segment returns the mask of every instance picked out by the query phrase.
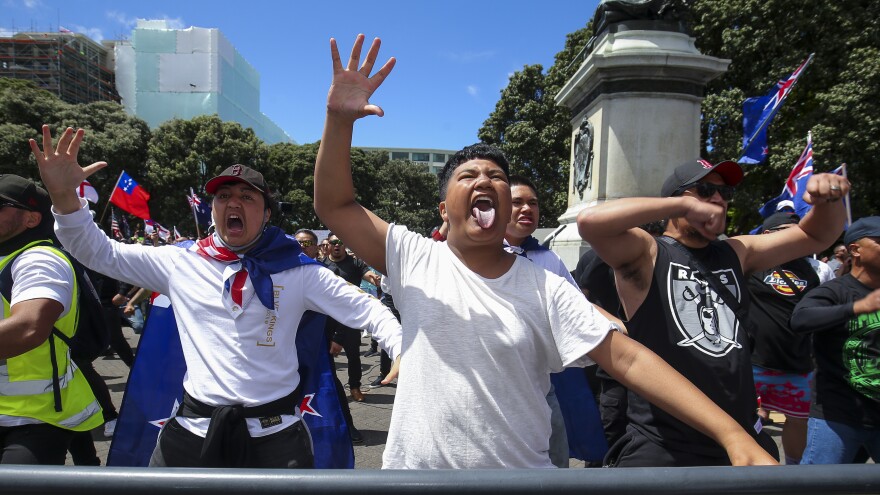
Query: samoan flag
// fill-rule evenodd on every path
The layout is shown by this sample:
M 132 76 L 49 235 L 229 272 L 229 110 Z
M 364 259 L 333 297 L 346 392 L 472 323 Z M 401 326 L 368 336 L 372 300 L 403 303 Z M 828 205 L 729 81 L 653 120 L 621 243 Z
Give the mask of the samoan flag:
M 814 54 L 810 54 L 806 60 L 785 80 L 778 81 L 765 96 L 746 99 L 743 104 L 743 128 L 744 132 L 743 139 L 743 153 L 738 162 L 742 164 L 760 164 L 767 158 L 768 152 L 767 129 L 784 101 L 795 85 L 798 79 L 812 60 Z
M 151 195 L 123 170 L 110 197 L 110 202 L 125 211 L 135 216 L 145 219 L 151 218 L 149 211 L 148 202 Z
M 108 466 L 147 467 L 161 428 L 175 414 L 183 398 L 183 380 L 186 370 L 174 314 L 167 296 L 154 297 L 153 305 L 138 347 L 138 352 L 129 377 L 107 462 Z M 303 316 L 297 331 L 296 344 L 303 395 L 300 411 L 311 436 L 314 448 L 315 467 L 323 469 L 350 469 L 354 467 L 354 455 L 348 429 L 338 398 L 328 345 L 324 333 L 325 315 L 307 311 Z
M 768 201 L 758 210 L 764 219 L 776 212 L 776 207 L 779 202 L 783 200 L 788 200 L 792 201 L 794 205 L 795 213 L 802 218 L 809 212 L 812 206 L 803 200 L 803 196 L 806 189 L 806 185 L 813 172 L 813 156 L 811 136 L 808 135 L 807 144 L 804 150 L 795 165 L 786 181 L 781 194 L 777 197 Z

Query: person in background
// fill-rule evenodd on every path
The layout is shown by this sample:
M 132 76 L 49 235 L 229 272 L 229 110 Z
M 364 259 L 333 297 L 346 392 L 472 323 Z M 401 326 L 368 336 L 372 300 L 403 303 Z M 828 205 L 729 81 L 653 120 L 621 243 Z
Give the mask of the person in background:
M 793 332 L 812 336 L 816 371 L 807 430 L 807 444 L 800 464 L 836 464 L 853 463 L 861 447 L 875 460 L 880 459 L 880 367 L 877 360 L 880 355 L 880 216 L 860 218 L 850 226 L 843 239 L 852 260 L 852 271 L 823 284 L 806 295 L 795 308 L 790 321 Z
M 796 304 L 809 292 L 824 282 L 814 268 L 810 257 L 801 257 L 749 275 L 748 288 L 753 303 L 749 314 L 752 369 L 757 393 L 761 404 L 758 414 L 766 421 L 769 409 L 785 414 L 785 422 L 782 428 L 782 441 L 786 465 L 799 464 L 805 445 L 810 403 L 810 385 L 813 375 L 813 365 L 809 338 L 792 332 L 789 321 Z M 801 218 L 793 213 L 779 212 L 768 217 L 762 226 L 763 234 L 767 235 L 796 226 Z

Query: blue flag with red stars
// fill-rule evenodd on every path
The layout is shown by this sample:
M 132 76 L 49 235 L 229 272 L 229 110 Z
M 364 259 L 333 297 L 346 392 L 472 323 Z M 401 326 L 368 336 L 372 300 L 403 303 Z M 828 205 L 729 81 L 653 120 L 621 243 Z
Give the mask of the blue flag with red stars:
M 125 466 L 146 467 L 156 444 L 160 428 L 175 415 L 183 396 L 183 379 L 186 369 L 173 310 L 167 297 L 160 295 L 154 299 L 152 308 L 139 344 L 136 360 L 131 370 L 115 432 L 108 456 L 107 466 Z M 304 314 L 297 331 L 296 347 L 300 365 L 299 370 L 303 393 L 300 410 L 312 438 L 316 468 L 333 469 L 350 469 L 354 467 L 354 456 L 348 429 L 339 402 L 324 330 L 326 316 L 308 311 Z

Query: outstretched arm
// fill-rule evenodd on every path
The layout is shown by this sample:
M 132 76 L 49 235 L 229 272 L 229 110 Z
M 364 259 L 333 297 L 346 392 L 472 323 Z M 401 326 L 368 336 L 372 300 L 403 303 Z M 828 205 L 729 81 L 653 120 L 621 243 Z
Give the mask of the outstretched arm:
M 588 355 L 599 365 L 620 382 L 663 410 L 712 438 L 725 449 L 733 465 L 770 465 L 778 463 L 736 422 L 689 381 L 646 347 L 618 332 L 609 332 L 608 336 Z
M 733 237 L 729 242 L 740 258 L 744 273 L 750 273 L 765 270 L 791 260 L 823 251 L 833 244 L 842 233 L 846 215 L 842 199 L 849 192 L 850 184 L 846 178 L 833 174 L 825 173 L 813 175 L 808 182 L 804 198 L 807 203 L 814 205 L 810 212 L 795 227 L 764 235 L 749 235 Z
M 58 141 L 57 146 L 53 147 L 51 133 L 48 125 L 42 125 L 43 150 L 34 139 L 30 139 L 29 143 L 38 165 L 41 177 L 52 200 L 55 210 L 61 214 L 73 213 L 81 208 L 81 203 L 75 191 L 84 180 L 95 172 L 107 166 L 107 162 L 97 162 L 86 167 L 79 167 L 77 156 L 84 134 L 83 128 L 75 131 L 69 127 L 64 131 Z
M 380 48 L 380 41 L 377 37 L 373 42 L 362 65 L 357 69 L 365 35 L 358 35 L 346 68 L 343 67 L 335 41 L 331 38 L 331 52 L 333 68 L 333 81 L 328 95 L 327 112 L 324 131 L 318 152 L 315 170 L 314 206 L 319 219 L 370 265 L 385 274 L 385 241 L 389 225 L 357 202 L 352 180 L 350 154 L 354 121 L 368 115 L 382 116 L 384 113 L 380 107 L 369 103 L 369 98 L 382 83 L 394 66 L 395 58 L 390 59 L 370 78 Z

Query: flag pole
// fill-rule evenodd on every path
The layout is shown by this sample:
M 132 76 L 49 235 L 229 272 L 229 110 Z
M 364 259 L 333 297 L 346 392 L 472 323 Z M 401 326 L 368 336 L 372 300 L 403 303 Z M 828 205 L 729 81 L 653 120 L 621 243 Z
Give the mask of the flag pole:
M 193 213 L 195 226 L 197 233 L 197 239 L 201 239 L 201 237 L 198 220 L 197 216 L 196 207 L 194 200 L 195 195 L 192 186 L 190 189 L 191 193 L 190 197 L 191 205 L 191 209 Z
M 743 151 L 748 150 L 754 140 L 764 128 L 768 126 L 778 112 L 781 107 L 781 100 L 774 110 L 763 119 L 752 135 L 744 146 Z M 812 60 L 815 54 L 811 53 L 806 60 L 801 66 L 799 66 L 801 72 L 798 76 L 792 83 L 791 87 L 786 94 L 786 98 L 793 90 L 801 76 Z M 746 155 L 744 155 L 739 158 L 741 159 Z
M 845 199 L 845 206 L 847 217 L 847 228 L 852 224 L 851 201 L 850 192 L 847 192 Z M 847 165 L 846 163 L 842 163 L 841 168 L 842 166 L 842 176 L 848 180 Z
M 103 225 L 103 220 L 105 219 L 108 207 L 109 207 L 113 194 L 118 186 L 119 183 L 124 172 L 124 169 L 120 174 L 115 184 L 111 190 L 111 192 L 108 196 L 108 201 L 101 215 L 98 223 Z

